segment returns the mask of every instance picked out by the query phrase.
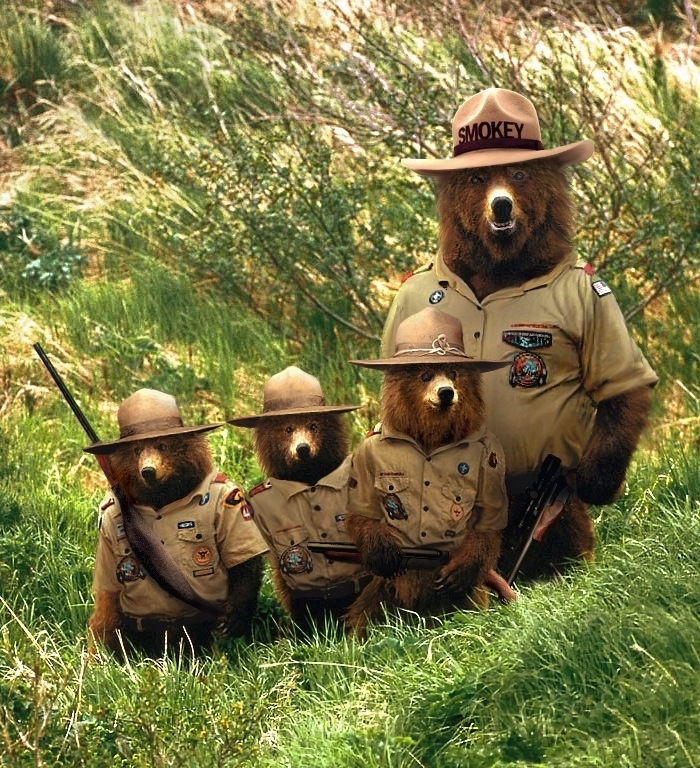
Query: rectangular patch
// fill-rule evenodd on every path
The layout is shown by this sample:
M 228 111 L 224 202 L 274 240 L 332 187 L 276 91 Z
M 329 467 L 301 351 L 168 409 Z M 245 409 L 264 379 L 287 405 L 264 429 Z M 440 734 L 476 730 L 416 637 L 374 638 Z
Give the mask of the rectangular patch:
M 121 540 L 126 538 L 123 520 L 115 524 L 116 532 L 117 536 L 117 540 Z
M 601 297 L 612 293 L 611 289 L 603 280 L 598 280 L 591 283 L 593 289 L 599 297 Z
M 180 521 L 182 522 L 178 522 L 177 527 L 179 529 L 191 529 L 196 527 L 196 525 L 195 521 Z
M 380 471 L 379 474 L 380 477 L 401 477 L 405 476 L 405 471 Z
M 253 520 L 254 516 L 253 510 L 251 506 L 246 503 L 243 503 L 240 508 L 241 515 L 244 520 L 248 521 Z
M 507 330 L 502 332 L 502 341 L 511 346 L 521 349 L 532 349 L 547 348 L 552 346 L 552 334 L 540 331 L 524 330 Z
M 215 570 L 216 569 L 212 566 L 207 568 L 198 569 L 193 571 L 193 576 L 198 577 L 214 574 Z

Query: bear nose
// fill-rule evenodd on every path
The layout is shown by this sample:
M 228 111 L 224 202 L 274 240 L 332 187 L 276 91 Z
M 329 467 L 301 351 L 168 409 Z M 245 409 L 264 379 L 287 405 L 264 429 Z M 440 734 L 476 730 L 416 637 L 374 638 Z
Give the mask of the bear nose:
M 141 474 L 142 478 L 147 482 L 152 482 L 156 477 L 156 469 L 150 466 L 142 467 Z
M 307 459 L 310 455 L 310 446 L 306 443 L 300 443 L 296 449 L 297 455 L 302 459 Z
M 451 405 L 454 398 L 454 391 L 452 387 L 447 386 L 443 386 L 438 388 L 437 393 L 441 406 L 446 406 Z
M 513 207 L 511 198 L 504 196 L 498 196 L 493 199 L 491 203 L 491 207 L 494 217 L 497 222 L 506 222 L 510 220 L 512 212 L 512 207 Z

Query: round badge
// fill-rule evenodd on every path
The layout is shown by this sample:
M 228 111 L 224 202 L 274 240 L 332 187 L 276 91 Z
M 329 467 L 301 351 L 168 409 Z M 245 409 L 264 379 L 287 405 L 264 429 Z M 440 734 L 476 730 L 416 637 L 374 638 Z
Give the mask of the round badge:
M 438 289 L 433 292 L 429 297 L 429 303 L 433 305 L 440 303 L 444 299 L 445 294 L 443 290 Z
M 470 468 L 469 466 L 466 462 L 462 462 L 458 464 L 457 469 L 459 473 L 459 474 L 464 475 L 468 474 Z
M 452 506 L 450 510 L 450 514 L 453 520 L 457 521 L 461 520 L 464 515 L 464 509 L 459 505 L 455 503 Z
M 545 384 L 547 379 L 547 370 L 544 360 L 537 354 L 530 352 L 522 352 L 515 355 L 509 374 L 509 382 L 512 387 L 532 388 L 539 387 Z
M 136 558 L 132 556 L 125 556 L 118 562 L 116 570 L 116 577 L 120 584 L 137 581 L 139 579 L 145 579 L 146 575 L 141 568 L 140 564 Z
M 243 500 L 243 494 L 240 488 L 235 488 L 228 494 L 224 502 L 224 506 L 236 506 L 240 504 Z
M 213 553 L 210 548 L 202 546 L 197 548 L 193 553 L 192 558 L 195 565 L 202 566 L 211 564 L 213 560 Z
M 290 575 L 296 575 L 311 572 L 313 568 L 312 559 L 310 553 L 304 548 L 298 545 L 293 545 L 285 550 L 280 557 L 280 569 L 282 573 Z

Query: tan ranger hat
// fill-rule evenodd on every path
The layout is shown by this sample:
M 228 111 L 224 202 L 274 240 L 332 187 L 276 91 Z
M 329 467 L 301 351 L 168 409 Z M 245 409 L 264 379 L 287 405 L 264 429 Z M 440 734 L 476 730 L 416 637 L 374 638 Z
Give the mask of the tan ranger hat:
M 402 321 L 397 328 L 395 340 L 395 352 L 392 358 L 372 360 L 352 360 L 351 363 L 359 366 L 387 370 L 397 366 L 416 365 L 437 365 L 452 364 L 469 365 L 477 368 L 482 373 L 509 365 L 510 361 L 504 362 L 478 359 L 467 356 L 464 351 L 462 325 L 458 319 L 441 311 L 435 307 L 428 307 Z
M 591 140 L 585 140 L 551 149 L 544 149 L 537 114 L 533 105 L 527 98 L 513 91 L 497 88 L 490 88 L 473 96 L 461 105 L 454 116 L 452 125 L 453 147 L 453 156 L 444 160 L 426 159 L 402 159 L 402 164 L 421 175 L 435 176 L 461 169 L 520 163 L 533 160 L 554 159 L 562 166 L 577 164 L 590 158 L 595 148 Z
M 261 420 L 273 417 L 316 413 L 320 414 L 336 412 L 340 413 L 359 409 L 359 405 L 347 406 L 327 406 L 319 381 L 314 377 L 295 366 L 291 366 L 271 377 L 265 382 L 263 397 L 263 413 L 230 419 L 228 423 L 243 427 L 255 427 Z
M 145 439 L 209 431 L 223 426 L 223 422 L 187 427 L 183 425 L 180 412 L 174 397 L 168 394 L 153 389 L 141 389 L 123 401 L 118 410 L 117 417 L 120 433 L 119 440 L 107 442 L 97 442 L 82 450 L 95 454 L 107 454 L 115 451 L 123 444 Z

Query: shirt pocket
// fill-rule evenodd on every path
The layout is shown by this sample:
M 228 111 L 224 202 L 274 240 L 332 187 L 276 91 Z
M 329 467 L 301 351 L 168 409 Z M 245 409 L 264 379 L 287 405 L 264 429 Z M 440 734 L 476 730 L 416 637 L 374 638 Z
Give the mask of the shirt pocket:
M 313 557 L 307 547 L 310 538 L 308 530 L 302 526 L 295 526 L 277 531 L 272 534 L 274 550 L 280 571 L 287 576 L 293 576 L 311 572 L 313 568 Z
M 182 562 L 186 569 L 190 570 L 195 577 L 202 577 L 215 574 L 221 565 L 213 527 L 204 526 L 196 522 L 194 526 L 178 528 L 177 537 Z
M 406 508 L 408 501 L 410 486 L 409 478 L 403 474 L 380 474 L 375 476 L 374 482 L 374 486 L 379 496 L 381 506 L 388 518 L 392 521 L 408 519 L 408 514 Z
M 449 481 L 442 485 L 443 509 L 447 512 L 448 524 L 452 530 L 460 530 L 466 527 L 473 514 L 473 509 L 476 496 L 476 488 L 474 487 L 453 481 Z

